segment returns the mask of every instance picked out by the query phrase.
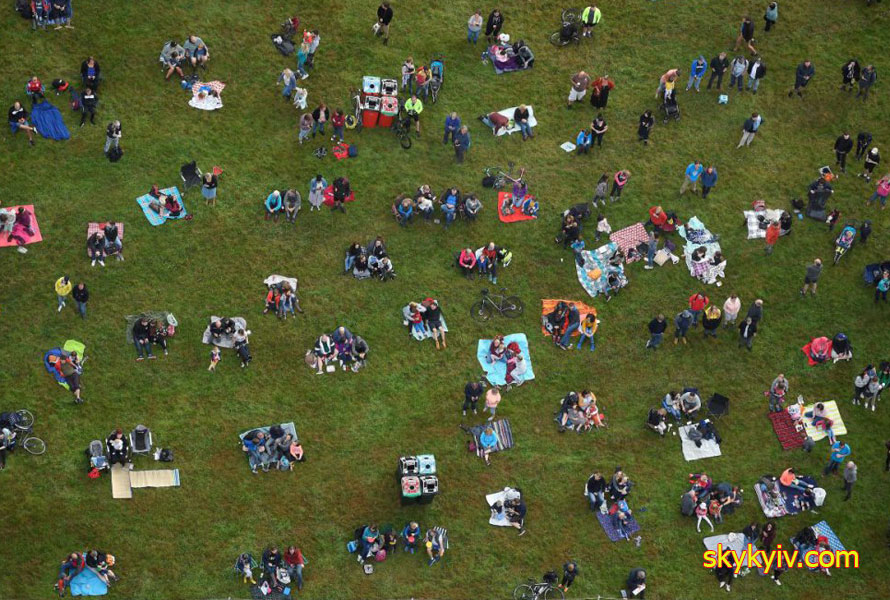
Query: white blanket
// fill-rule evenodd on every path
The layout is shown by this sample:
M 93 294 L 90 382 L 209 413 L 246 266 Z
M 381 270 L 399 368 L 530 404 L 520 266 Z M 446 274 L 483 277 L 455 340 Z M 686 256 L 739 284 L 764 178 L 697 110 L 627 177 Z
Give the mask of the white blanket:
M 486 495 L 486 500 L 490 507 L 494 507 L 495 504 L 499 502 L 503 503 L 507 500 L 515 499 L 520 497 L 520 493 L 516 490 L 507 486 L 504 490 Z M 512 526 L 509 520 L 502 512 L 499 516 L 493 509 L 489 522 L 490 524 L 496 526 Z
M 233 335 L 224 335 L 220 340 L 215 343 L 211 341 L 210 325 L 209 323 L 203 334 L 202 341 L 204 344 L 213 345 L 223 348 L 234 348 Z M 247 331 L 246 319 L 240 317 L 232 317 L 237 329 L 243 329 Z M 210 323 L 212 323 L 221 318 L 216 316 L 211 316 Z
M 701 440 L 701 447 L 697 447 L 695 443 L 687 437 L 687 432 L 695 427 L 695 424 L 684 426 L 679 428 L 679 436 L 681 440 L 683 454 L 686 461 L 691 461 L 706 458 L 720 456 L 721 452 L 720 446 L 714 439 L 706 440 Z
M 717 535 L 704 538 L 703 542 L 708 551 L 717 551 L 718 545 L 722 545 L 722 549 L 735 551 L 739 556 L 745 548 L 744 539 L 744 534 L 737 532 L 732 532 L 734 533 Z
M 520 131 L 519 127 L 513 120 L 513 116 L 515 111 L 518 106 L 513 107 L 498 111 L 498 113 L 508 118 L 509 120 L 507 127 L 501 129 L 497 134 L 497 136 L 502 136 L 506 134 L 512 134 Z M 528 124 L 532 128 L 536 127 L 537 123 L 534 113 L 534 108 L 530 105 L 525 105 L 529 112 Z
M 278 275 L 273 274 L 266 278 L 263 282 L 267 287 L 283 282 L 289 283 L 292 291 L 297 292 L 297 278 L 289 277 Z

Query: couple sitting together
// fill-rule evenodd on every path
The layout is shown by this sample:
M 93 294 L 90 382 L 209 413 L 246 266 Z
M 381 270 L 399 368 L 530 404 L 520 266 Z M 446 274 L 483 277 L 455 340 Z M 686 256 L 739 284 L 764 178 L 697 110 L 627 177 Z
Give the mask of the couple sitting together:
M 405 318 L 404 324 L 410 328 L 410 335 L 416 339 L 423 339 L 428 336 L 433 337 L 437 349 L 447 348 L 441 308 L 437 300 L 432 298 L 426 298 L 420 303 L 412 302 L 402 311 Z
M 165 194 L 160 190 L 158 184 L 152 186 L 149 194 L 152 198 L 148 206 L 152 211 L 165 218 L 179 218 L 183 211 L 183 207 L 181 203 L 175 196 Z
M 349 368 L 352 372 L 356 372 L 366 364 L 366 358 L 369 348 L 364 339 L 351 333 L 349 329 L 340 326 L 331 334 L 322 334 L 318 339 L 313 349 L 309 350 L 306 355 L 307 365 L 316 370 L 316 374 L 322 374 L 326 367 L 330 371 L 336 370 L 332 363 L 336 360 L 344 372 Z
M 489 244 L 475 251 L 468 247 L 463 249 L 456 255 L 455 262 L 468 279 L 472 279 L 478 270 L 478 278 L 487 277 L 491 283 L 497 284 L 497 273 L 499 264 L 504 267 L 508 266 L 512 258 L 512 252 L 502 247 L 497 246 L 494 242 L 489 242 Z
M 589 430 L 594 427 L 598 428 L 605 427 L 604 417 L 598 409 L 595 395 L 589 389 L 578 392 L 571 391 L 562 399 L 560 408 L 556 413 L 555 419 L 559 424 L 559 431 L 574 430 L 579 433 Z
M 356 279 L 363 279 L 375 277 L 382 281 L 386 281 L 396 276 L 392 262 L 388 255 L 384 239 L 378 235 L 368 246 L 364 247 L 357 242 L 353 242 L 346 251 L 344 266 L 344 275 L 351 272 Z
M 219 357 L 218 344 L 222 341 L 224 337 L 231 337 L 234 349 L 238 355 L 241 362 L 241 367 L 246 368 L 252 359 L 249 348 L 249 341 L 248 337 L 252 332 L 239 327 L 233 319 L 229 318 L 222 318 L 211 322 L 210 327 L 210 340 L 214 347 L 213 353 L 216 357 L 211 359 L 218 363 Z
M 585 339 L 589 340 L 591 350 L 595 349 L 593 335 L 597 327 L 596 314 L 588 313 L 582 321 L 580 312 L 573 302 L 567 303 L 559 301 L 553 311 L 543 316 L 543 326 L 550 335 L 555 345 L 564 350 L 572 348 L 571 336 L 575 331 L 579 331 L 581 337 L 576 348 L 580 349 Z
M 269 285 L 268 291 L 265 298 L 264 315 L 272 311 L 281 319 L 287 319 L 289 314 L 295 318 L 295 310 L 300 313 L 304 312 L 294 291 L 288 281 L 281 281 L 281 282 Z
M 104 257 L 114 255 L 120 261 L 124 260 L 122 253 L 122 242 L 117 225 L 112 220 L 100 226 L 101 229 L 88 236 L 87 247 L 92 267 L 98 262 L 101 266 L 105 266 Z
M 289 223 L 295 223 L 297 215 L 302 205 L 302 201 L 300 193 L 294 189 L 288 189 L 283 196 L 279 190 L 275 190 L 264 200 L 265 220 L 273 219 L 277 223 L 279 214 L 283 212 L 286 218 Z
M 528 364 L 523 355 L 519 346 L 515 341 L 505 345 L 504 336 L 499 334 L 492 341 L 489 348 L 488 362 L 493 364 L 498 361 L 502 361 L 506 363 L 506 384 L 505 391 L 510 391 L 514 385 L 518 387 L 524 383 L 524 377 L 528 369 Z
M 280 425 L 275 425 L 270 428 L 268 433 L 261 430 L 256 430 L 245 435 L 242 441 L 242 451 L 247 454 L 251 470 L 255 475 L 260 467 L 265 472 L 269 471 L 271 466 L 275 466 L 280 470 L 292 470 L 294 462 L 301 462 L 305 460 L 304 452 L 302 446 L 290 433 L 286 433 Z

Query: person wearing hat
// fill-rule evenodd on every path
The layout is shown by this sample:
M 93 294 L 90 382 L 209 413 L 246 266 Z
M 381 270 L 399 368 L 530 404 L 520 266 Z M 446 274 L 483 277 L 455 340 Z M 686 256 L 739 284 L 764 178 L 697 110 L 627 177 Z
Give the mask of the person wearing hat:
M 98 89 L 100 82 L 100 68 L 98 63 L 93 56 L 89 56 L 86 60 L 83 61 L 80 69 L 83 87 L 92 89 L 94 91 Z
M 58 305 L 57 312 L 61 312 L 62 308 L 66 306 L 66 300 L 68 296 L 72 291 L 73 285 L 72 285 L 68 276 L 64 275 L 57 280 L 54 286 L 58 301 Z

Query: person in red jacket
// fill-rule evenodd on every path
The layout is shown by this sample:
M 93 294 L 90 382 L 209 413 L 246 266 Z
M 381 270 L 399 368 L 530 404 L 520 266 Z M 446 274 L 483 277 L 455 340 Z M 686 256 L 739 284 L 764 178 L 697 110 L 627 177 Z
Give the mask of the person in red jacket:
M 649 208 L 650 222 L 654 228 L 661 230 L 667 221 L 667 214 L 663 210 L 661 206 L 656 205 Z
M 768 255 L 772 254 L 774 247 L 778 240 L 780 233 L 780 227 L 778 222 L 772 220 L 766 230 L 766 244 L 765 253 Z
M 336 140 L 342 143 L 344 140 L 343 134 L 345 122 L 345 114 L 339 107 L 331 118 L 331 122 L 333 129 L 333 134 L 330 141 L 334 141 Z
M 709 298 L 700 292 L 689 297 L 688 301 L 689 309 L 693 315 L 692 327 L 697 327 L 699 314 L 709 305 Z
M 292 545 L 290 545 L 284 555 L 284 562 L 285 566 L 292 578 L 296 578 L 297 589 L 302 591 L 303 583 L 303 578 L 302 571 L 306 562 L 300 549 Z
M 70 586 L 71 579 L 85 569 L 85 561 L 83 557 L 80 553 L 72 552 L 61 565 L 57 585 L 57 590 L 60 596 L 64 596 L 65 589 Z

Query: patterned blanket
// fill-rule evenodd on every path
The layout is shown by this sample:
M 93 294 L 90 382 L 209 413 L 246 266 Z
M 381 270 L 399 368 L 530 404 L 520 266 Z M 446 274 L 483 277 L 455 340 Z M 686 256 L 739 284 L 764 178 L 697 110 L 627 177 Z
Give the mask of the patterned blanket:
M 580 265 L 576 260 L 576 270 L 579 281 L 587 293 L 592 297 L 604 292 L 609 286 L 608 276 L 613 273 L 617 279 L 617 285 L 619 289 L 625 287 L 628 283 L 623 266 L 610 264 L 609 259 L 618 251 L 618 245 L 612 242 L 593 251 L 581 251 L 582 262 Z
M 625 255 L 627 264 L 644 258 L 638 252 L 634 251 L 639 244 L 647 242 L 648 238 L 648 234 L 642 223 L 637 223 L 613 232 L 610 236 L 610 241 L 616 243 Z
M 153 210 L 150 206 L 151 202 L 155 200 L 151 195 L 146 194 L 136 199 L 137 203 L 142 209 L 144 214 L 149 222 L 153 226 L 158 226 L 164 223 L 168 220 L 176 220 L 185 218 L 187 211 L 182 199 L 181 195 L 177 187 L 171 187 L 160 190 L 161 194 L 174 197 L 178 202 L 181 208 L 181 211 L 178 217 L 167 216 L 163 216 Z
M 690 275 L 706 284 L 714 284 L 722 277 L 726 264 L 725 260 L 719 264 L 712 265 L 711 260 L 716 252 L 720 251 L 719 237 L 712 234 L 697 217 L 692 217 L 687 223 L 678 229 L 678 233 L 686 242 L 684 246 L 684 256 Z M 705 260 L 693 261 L 693 253 L 700 248 L 705 248 Z
M 766 237 L 766 225 L 771 221 L 778 221 L 784 211 L 775 209 L 767 209 L 759 211 L 743 211 L 746 221 L 748 233 L 747 239 L 762 239 Z

